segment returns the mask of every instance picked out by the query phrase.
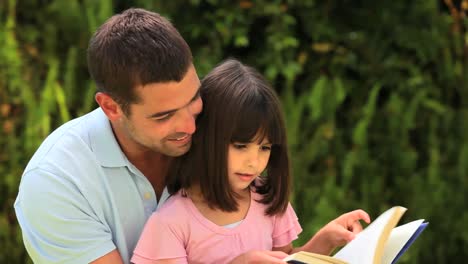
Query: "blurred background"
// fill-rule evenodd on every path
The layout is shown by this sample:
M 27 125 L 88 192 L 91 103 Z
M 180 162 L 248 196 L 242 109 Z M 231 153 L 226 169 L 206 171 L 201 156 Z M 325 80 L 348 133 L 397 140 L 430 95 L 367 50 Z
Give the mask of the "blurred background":
M 468 0 L 416 0 L 412 1 L 372 0 L 272 0 L 268 1 L 240 0 L 133 1 L 115 0 L 0 0 L 0 263 L 30 263 L 12 207 L 24 167 L 43 139 L 59 125 L 96 107 L 93 97 L 95 89 L 86 68 L 86 49 L 90 37 L 97 27 L 112 15 L 130 7 L 141 7 L 161 13 L 172 21 L 192 48 L 196 67 L 201 78 L 222 59 L 234 57 L 260 70 L 274 86 L 282 100 L 286 118 L 294 170 L 294 192 L 291 198 L 304 230 L 299 243 L 306 240 L 323 225 L 344 212 L 358 208 L 366 210 L 374 218 L 394 204 L 409 208 L 400 223 L 424 218 L 431 223 L 398 263 L 460 263 L 468 259 L 468 212 L 464 193 L 468 191 Z

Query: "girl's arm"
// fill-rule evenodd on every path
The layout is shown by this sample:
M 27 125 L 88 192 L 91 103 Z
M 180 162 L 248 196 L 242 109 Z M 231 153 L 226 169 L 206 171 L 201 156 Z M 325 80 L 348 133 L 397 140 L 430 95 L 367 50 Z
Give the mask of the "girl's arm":
M 288 255 L 289 255 L 296 252 L 293 247 L 291 242 L 289 245 L 281 247 L 275 247 L 271 250 L 276 251 L 280 251 L 286 253 Z
M 267 263 L 272 264 L 285 264 L 287 263 L 282 260 L 283 259 L 288 255 L 280 251 L 266 251 L 252 250 L 240 255 L 231 261 L 229 264 L 263 264 Z
M 320 254 L 324 255 L 328 255 L 332 252 L 327 250 L 331 247 L 325 243 L 323 243 L 317 239 L 317 236 L 313 236 L 307 243 L 307 244 L 301 247 L 295 248 L 292 245 L 292 243 L 286 246 L 273 248 L 273 251 L 281 251 L 289 255 L 301 251 L 306 251 Z
M 327 255 L 331 254 L 335 248 L 341 246 L 354 239 L 355 235 L 363 230 L 359 221 L 363 219 L 366 223 L 370 223 L 370 217 L 366 212 L 360 209 L 346 213 L 333 220 L 322 228 L 303 246 L 296 248 L 292 248 L 292 242 L 302 230 L 298 221 L 297 217 L 290 203 L 284 214 L 276 217 L 273 234 L 274 239 L 273 244 L 274 245 L 273 250 L 281 251 L 287 254 L 291 254 L 300 251 L 304 251 Z M 281 244 L 281 248 L 277 246 Z

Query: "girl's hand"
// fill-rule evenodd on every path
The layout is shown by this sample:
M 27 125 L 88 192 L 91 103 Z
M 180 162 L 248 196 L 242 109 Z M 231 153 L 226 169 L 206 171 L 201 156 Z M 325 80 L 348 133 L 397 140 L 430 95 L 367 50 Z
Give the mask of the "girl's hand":
M 362 220 L 369 224 L 370 222 L 370 216 L 364 211 L 359 209 L 344 214 L 333 220 L 323 227 L 317 234 L 321 236 L 323 240 L 322 241 L 330 247 L 330 252 L 337 247 L 342 246 L 354 239 L 356 235 L 363 230 L 359 220 Z
M 322 228 L 303 246 L 293 250 L 295 252 L 301 250 L 317 253 L 325 255 L 329 255 L 336 247 L 342 246 L 354 239 L 357 233 L 361 232 L 363 229 L 359 221 L 362 220 L 370 224 L 370 217 L 364 210 L 358 209 L 344 214 L 333 220 Z

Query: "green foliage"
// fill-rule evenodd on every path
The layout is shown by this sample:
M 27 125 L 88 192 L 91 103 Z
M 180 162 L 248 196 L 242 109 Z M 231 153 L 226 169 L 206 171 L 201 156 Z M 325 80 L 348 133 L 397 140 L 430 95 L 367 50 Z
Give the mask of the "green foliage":
M 468 21 L 460 6 L 468 6 L 467 1 L 402 1 L 351 1 L 263 0 L 119 1 L 59 1 L 8 0 L 0 2 L 0 149 L 0 233 L 0 263 L 28 263 L 28 259 L 12 208 L 21 174 L 29 158 L 44 138 L 59 125 L 94 108 L 94 86 L 87 73 L 85 55 L 88 41 L 93 31 L 111 15 L 131 6 L 138 6 L 159 12 L 170 18 L 191 46 L 199 75 L 203 76 L 216 64 L 226 57 L 236 57 L 260 70 L 273 84 L 282 100 L 287 123 L 294 175 L 294 191 L 292 200 L 304 229 L 299 243 L 304 242 L 323 225 L 340 214 L 356 208 L 363 208 L 374 217 L 392 205 L 398 204 L 410 208 L 402 222 L 425 217 L 431 224 L 399 263 L 449 263 L 460 262 L 467 258 L 468 230 L 465 226 L 468 216 L 464 193 L 468 191 L 468 125 L 468 63 Z

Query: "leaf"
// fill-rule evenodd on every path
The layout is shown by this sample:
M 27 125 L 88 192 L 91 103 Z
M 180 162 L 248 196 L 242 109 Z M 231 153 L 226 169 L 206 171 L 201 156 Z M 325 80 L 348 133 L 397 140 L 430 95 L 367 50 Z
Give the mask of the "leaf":
M 323 114 L 322 111 L 323 107 L 322 105 L 323 97 L 326 87 L 328 80 L 325 76 L 320 76 L 319 78 L 313 85 L 309 96 L 308 105 L 311 110 L 311 121 L 315 121 L 319 119 Z

